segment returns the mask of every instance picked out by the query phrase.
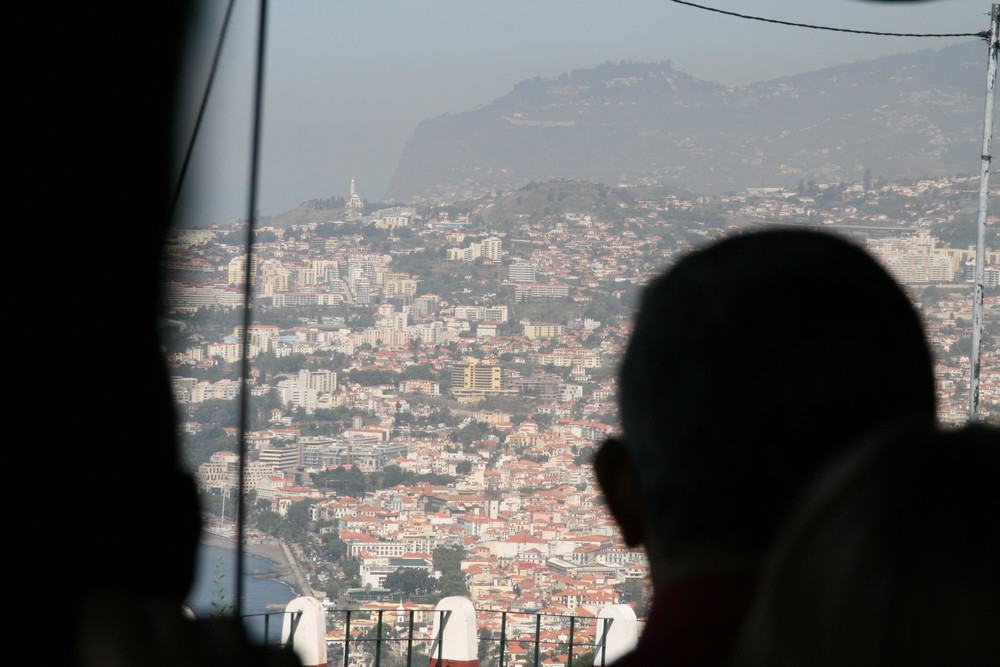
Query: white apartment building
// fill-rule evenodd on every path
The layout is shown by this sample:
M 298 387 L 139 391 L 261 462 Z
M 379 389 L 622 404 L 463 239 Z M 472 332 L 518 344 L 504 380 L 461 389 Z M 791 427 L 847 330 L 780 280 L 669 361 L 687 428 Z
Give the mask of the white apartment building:
M 508 278 L 511 282 L 524 283 L 532 283 L 536 281 L 537 266 L 531 263 L 519 262 L 515 262 L 508 267 Z
M 474 242 L 465 248 L 456 248 L 448 249 L 448 260 L 455 261 L 471 262 L 480 257 L 496 262 L 500 261 L 502 254 L 502 241 L 496 237 L 489 237 L 480 242 Z

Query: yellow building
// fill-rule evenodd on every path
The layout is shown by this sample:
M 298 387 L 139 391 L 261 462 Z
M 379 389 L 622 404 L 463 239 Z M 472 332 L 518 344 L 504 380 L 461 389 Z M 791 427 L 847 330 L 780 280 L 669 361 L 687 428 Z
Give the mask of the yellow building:
M 484 362 L 473 360 L 453 364 L 451 371 L 452 393 L 459 402 L 475 402 L 486 396 L 513 395 L 517 392 L 511 389 L 505 389 L 503 379 L 504 375 L 502 367 L 490 362 Z

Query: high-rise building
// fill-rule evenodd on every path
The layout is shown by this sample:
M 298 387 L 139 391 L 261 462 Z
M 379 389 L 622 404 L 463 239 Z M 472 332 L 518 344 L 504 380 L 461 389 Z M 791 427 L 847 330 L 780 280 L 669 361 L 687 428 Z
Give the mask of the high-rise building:
M 481 256 L 482 256 L 493 261 L 500 261 L 502 248 L 502 243 L 500 239 L 496 237 L 489 237 L 481 242 Z
M 480 242 L 474 242 L 465 248 L 452 248 L 447 250 L 447 256 L 450 261 L 458 261 L 471 262 L 478 258 L 483 257 L 492 261 L 499 262 L 501 258 L 502 250 L 502 243 L 500 239 L 496 237 L 490 237 Z
M 368 279 L 362 276 L 356 281 L 354 286 L 355 294 L 355 303 L 358 305 L 371 305 L 371 285 Z
M 298 383 L 303 387 L 313 389 L 320 393 L 331 393 L 336 391 L 338 379 L 336 372 L 330 370 L 324 369 L 312 371 L 305 369 L 299 371 Z
M 536 278 L 537 269 L 536 265 L 524 262 L 515 262 L 508 267 L 508 277 L 511 282 L 526 283 L 531 283 L 535 282 Z
M 504 388 L 504 372 L 502 367 L 497 364 L 474 359 L 469 361 L 452 364 L 451 372 L 452 394 L 461 402 L 472 402 L 487 396 L 512 395 L 517 393 L 513 390 Z
M 246 282 L 246 275 L 245 271 L 246 261 L 246 254 L 232 258 L 229 263 L 227 269 L 227 284 L 243 286 Z M 258 258 L 255 254 L 251 259 L 251 285 L 255 284 L 256 280 Z

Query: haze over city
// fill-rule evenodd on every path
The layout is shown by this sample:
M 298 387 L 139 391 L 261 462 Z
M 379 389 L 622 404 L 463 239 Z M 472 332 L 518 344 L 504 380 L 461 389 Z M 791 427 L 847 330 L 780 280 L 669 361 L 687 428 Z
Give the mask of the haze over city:
M 479 614 L 470 651 L 486 667 L 525 657 L 532 642 L 536 664 L 595 663 L 600 615 L 613 612 L 655 626 L 657 551 L 628 537 L 602 463 L 618 441 L 638 442 L 618 406 L 627 404 L 629 351 L 644 337 L 638 297 L 667 266 L 668 279 L 714 241 L 756 242 L 760 228 L 797 228 L 849 236 L 902 284 L 924 325 L 909 317 L 911 349 L 885 324 L 863 315 L 857 336 L 827 323 L 801 327 L 816 337 L 792 334 L 828 362 L 845 339 L 863 344 L 840 352 L 851 369 L 839 416 L 923 385 L 922 410 L 943 424 L 962 426 L 971 414 L 995 422 L 1000 401 L 1000 346 L 996 333 L 1000 278 L 995 214 L 987 219 L 985 263 L 977 269 L 975 243 L 986 50 L 971 32 L 983 29 L 985 7 L 957 1 L 890 8 L 831 0 L 807 11 L 778 1 L 755 4 L 754 15 L 867 30 L 967 33 L 962 37 L 920 40 L 847 36 L 710 14 L 672 2 L 636 3 L 628 12 L 589 2 L 474 8 L 450 3 L 423 12 L 397 3 L 371 9 L 282 5 L 270 16 L 258 211 L 251 253 L 246 242 L 253 15 L 236 16 L 180 214 L 164 257 L 164 349 L 182 431 L 183 455 L 200 491 L 206 545 L 231 546 L 234 533 L 248 537 L 245 551 L 279 564 L 264 575 L 287 583 L 261 600 L 280 606 L 295 593 L 311 600 L 335 663 L 369 650 L 376 664 L 403 664 L 382 615 L 409 616 L 418 663 L 430 660 L 435 605 L 461 604 Z M 848 320 L 873 291 L 840 276 L 839 259 L 820 271 L 791 245 L 781 257 L 815 271 L 753 286 L 755 330 L 770 331 L 785 320 L 762 304 L 787 302 Z M 743 347 L 768 367 L 748 371 L 727 343 L 748 338 L 734 331 L 706 346 L 771 405 L 791 383 L 774 370 L 774 358 L 809 356 L 786 340 L 769 353 L 749 342 Z M 900 371 L 888 375 L 864 354 L 891 349 L 926 364 L 924 385 Z M 981 374 L 970 373 L 976 316 L 971 285 L 978 279 L 985 288 Z M 240 594 L 218 584 L 189 600 L 202 615 Z M 713 414 L 750 395 L 727 381 L 705 404 Z M 752 406 L 731 424 L 775 424 L 786 418 Z M 201 580 L 222 569 L 216 550 L 200 555 Z M 678 384 L 677 376 L 655 373 L 643 395 Z M 216 16 L 206 15 L 199 54 L 210 53 Z M 523 614 L 534 625 L 513 630 L 502 615 Z M 252 284 L 252 322 L 245 324 L 240 310 Z M 748 261 L 742 271 L 751 278 L 762 264 Z M 672 318 L 695 331 L 694 317 Z M 793 284 L 803 295 L 781 298 Z
M 625 6 L 590 1 L 510 2 L 492 6 L 448 1 L 426 6 L 392 0 L 375 6 L 310 2 L 274 3 L 269 18 L 259 211 L 266 215 L 277 214 L 307 199 L 346 195 L 351 177 L 366 200 L 381 200 L 404 147 L 419 121 L 471 109 L 508 93 L 519 80 L 551 76 L 612 61 L 656 62 L 669 59 L 677 70 L 714 83 L 740 85 L 890 54 L 947 46 L 970 38 L 915 39 L 851 35 L 745 21 L 660 0 L 632 2 Z M 181 201 L 180 225 L 195 226 L 226 223 L 245 216 L 251 80 L 256 14 L 251 6 L 236 4 L 205 122 Z M 718 0 L 717 8 L 786 20 L 859 29 L 910 32 L 973 32 L 987 28 L 988 4 L 974 0 L 946 0 L 902 6 L 832 0 L 803 3 L 786 0 L 763 0 L 750 7 L 736 0 Z M 204 6 L 199 35 L 192 40 L 188 100 L 180 116 L 193 120 L 224 12 L 224 2 Z M 177 128 L 180 141 L 186 141 L 191 125 Z
M 954 439 L 981 433 L 993 444 L 1000 413 L 1000 186 L 981 177 L 984 87 L 1000 53 L 1000 0 L 735 0 L 697 0 L 724 10 L 844 28 L 963 34 L 919 39 L 835 34 L 711 13 L 678 0 L 515 0 L 503 3 L 184 0 L 128 5 L 25 7 L 27 43 L 14 65 L 13 146 L 16 269 L 38 261 L 56 270 L 32 271 L 32 337 L 18 377 L 18 407 L 46 447 L 18 447 L 17 470 L 39 470 L 53 500 L 42 507 L 74 559 L 73 589 L 53 616 L 46 581 L 65 569 L 66 551 L 40 541 L 38 512 L 20 512 L 18 570 L 35 661 L 125 665 L 260 664 L 483 667 L 688 664 L 645 656 L 673 635 L 736 652 L 743 625 L 776 589 L 771 569 L 805 520 L 786 527 L 835 476 L 854 489 L 838 464 L 891 424 L 915 429 L 872 444 L 882 474 L 868 487 L 893 491 L 908 476 L 922 502 L 900 519 L 861 510 L 855 532 L 898 543 L 898 531 L 869 530 L 870 520 L 910 529 L 892 560 L 874 544 L 875 582 L 903 574 L 931 595 L 924 636 L 950 656 L 967 654 L 963 624 L 977 629 L 997 601 L 984 593 L 1000 559 L 990 501 L 998 499 L 1000 471 L 981 464 L 967 441 L 965 463 L 923 449 L 916 437 L 962 459 Z M 168 197 L 194 124 L 227 8 L 234 12 L 180 201 Z M 843 615 L 876 637 L 910 597 L 891 594 L 877 609 L 862 578 Z M 866 578 L 869 559 L 822 550 L 798 562 Z M 954 590 L 956 605 L 937 604 L 944 571 L 963 577 Z M 257 8 L 269 5 L 265 57 L 257 60 Z M 931 464 L 910 469 L 880 455 L 904 449 Z M 250 186 L 251 116 L 264 115 Z M 804 587 L 793 612 L 828 606 Z M 266 65 L 263 96 L 251 90 L 256 61 Z M 700 623 L 699 607 L 727 625 L 718 631 Z M 660 631 L 671 615 L 699 626 Z M 906 563 L 928 554 L 929 576 Z M 897 507 L 865 496 L 863 508 Z

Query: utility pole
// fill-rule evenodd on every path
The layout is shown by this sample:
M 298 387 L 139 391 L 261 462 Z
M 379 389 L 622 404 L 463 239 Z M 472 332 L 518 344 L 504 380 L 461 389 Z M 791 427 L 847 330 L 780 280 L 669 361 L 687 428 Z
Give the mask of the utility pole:
M 977 420 L 981 364 L 981 344 L 984 292 L 985 254 L 985 229 L 988 206 L 992 134 L 998 58 L 998 39 L 1000 39 L 1000 4 L 994 3 L 991 8 L 990 17 L 990 29 L 988 38 L 989 50 L 989 58 L 982 151 L 977 236 L 972 325 L 972 348 L 970 358 L 969 407 L 968 416 L 970 423 Z

